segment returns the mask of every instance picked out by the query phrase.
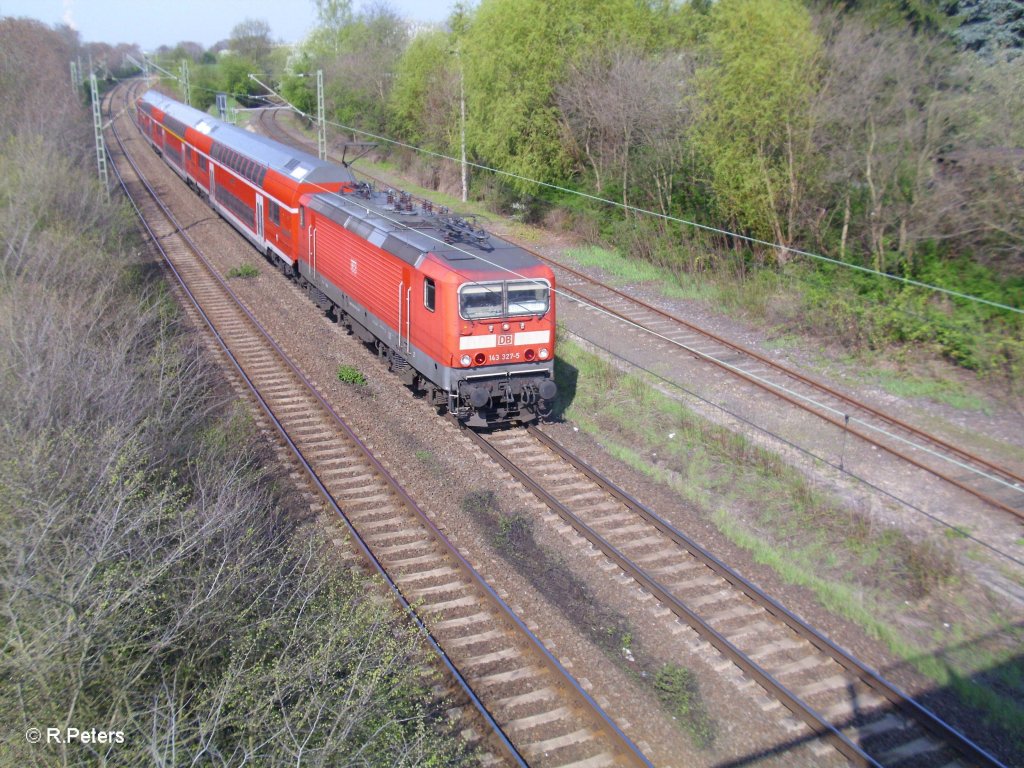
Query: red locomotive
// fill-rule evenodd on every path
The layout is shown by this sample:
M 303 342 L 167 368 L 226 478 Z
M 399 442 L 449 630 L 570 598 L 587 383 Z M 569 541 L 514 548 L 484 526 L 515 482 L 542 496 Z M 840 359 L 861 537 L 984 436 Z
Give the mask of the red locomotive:
M 137 101 L 136 122 L 145 137 L 178 175 L 288 276 L 304 287 L 317 304 L 388 360 L 391 370 L 470 427 L 534 421 L 547 411 L 557 391 L 553 378 L 555 319 L 553 274 L 549 268 L 519 247 L 487 234 L 468 220 L 426 202 L 416 205 L 406 193 L 376 190 L 356 180 L 350 170 L 218 120 L 155 91 L 149 91 Z

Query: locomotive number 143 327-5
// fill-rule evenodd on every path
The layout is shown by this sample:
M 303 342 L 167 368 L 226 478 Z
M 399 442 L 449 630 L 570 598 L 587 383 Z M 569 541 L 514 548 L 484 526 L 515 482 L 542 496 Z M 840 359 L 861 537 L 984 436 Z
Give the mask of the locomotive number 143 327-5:
M 505 352 L 503 353 L 496 353 L 489 355 L 488 360 L 491 362 L 515 361 L 521 359 L 521 354 L 517 352 Z

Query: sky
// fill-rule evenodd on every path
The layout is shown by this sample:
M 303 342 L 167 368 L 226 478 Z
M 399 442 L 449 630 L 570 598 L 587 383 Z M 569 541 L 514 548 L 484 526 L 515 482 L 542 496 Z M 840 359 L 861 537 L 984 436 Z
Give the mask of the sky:
M 136 43 L 146 52 L 163 45 L 172 46 L 181 41 L 194 41 L 206 47 L 228 37 L 235 24 L 249 17 L 269 23 L 273 38 L 295 43 L 309 32 L 315 21 L 314 0 L 0 0 L 0 16 L 30 17 L 48 24 L 68 23 L 79 31 L 83 42 Z M 433 22 L 445 20 L 456 0 L 386 0 L 387 5 L 410 21 Z M 353 7 L 357 9 L 364 4 L 358 0 L 354 0 Z

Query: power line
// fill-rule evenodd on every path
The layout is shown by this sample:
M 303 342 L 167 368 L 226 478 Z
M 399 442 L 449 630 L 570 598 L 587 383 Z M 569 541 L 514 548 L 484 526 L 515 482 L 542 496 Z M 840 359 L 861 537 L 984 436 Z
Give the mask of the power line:
M 875 425 L 849 415 L 771 380 L 748 372 L 743 372 L 768 388 L 778 391 L 844 418 L 879 434 L 922 451 L 957 467 L 1016 490 L 1016 487 L 998 478 Z M 353 197 L 346 197 L 346 203 L 365 210 L 401 229 L 411 231 L 438 244 L 479 260 L 487 265 L 531 283 L 542 284 L 537 278 L 530 277 L 477 253 L 466 250 L 453 243 L 449 243 L 422 230 L 410 227 L 408 223 L 372 208 Z M 574 302 L 658 339 L 680 348 L 700 358 L 717 363 L 728 370 L 739 371 L 737 367 L 670 337 L 610 312 L 552 286 L 549 290 L 562 299 Z M 706 399 L 675 382 L 668 383 L 740 419 L 761 431 L 774 436 L 808 455 L 834 466 L 831 462 L 807 449 L 781 437 L 718 404 Z M 958 530 L 949 523 L 906 500 L 900 498 L 839 466 L 837 468 L 893 498 L 949 529 Z M 975 542 L 1020 565 L 1024 562 L 973 536 L 967 536 Z M 282 97 L 250 74 L 250 77 L 276 96 Z M 329 193 L 333 191 L 320 184 L 313 183 L 309 185 Z M 283 99 L 298 114 L 310 117 Z M 636 366 L 661 379 L 660 375 L 640 366 Z M 466 279 L 471 279 L 456 267 L 456 272 Z M 359 132 L 372 136 L 367 132 Z
M 734 238 L 753 244 L 763 246 L 789 254 L 793 254 L 884 278 L 905 284 L 1011 312 L 1024 315 L 1024 309 L 901 276 L 892 274 L 796 248 L 791 247 L 675 216 L 631 205 L 548 182 L 538 180 L 512 172 L 488 166 L 471 161 L 465 161 L 469 166 L 513 179 L 530 183 L 557 191 L 578 196 L 634 213 L 646 215 L 667 221 Z M 333 121 L 325 121 L 339 128 L 420 153 L 457 163 L 462 162 L 453 157 Z M 265 88 L 279 97 L 297 113 L 308 119 L 313 118 L 281 97 L 272 89 L 260 82 Z
M 734 365 L 699 350 L 685 343 L 635 322 L 619 316 L 553 286 L 550 290 L 561 299 L 574 302 L 656 338 L 700 358 L 717 364 L 734 373 L 740 373 L 753 379 L 763 386 L 847 420 L 879 435 L 920 451 L 934 458 L 1019 492 L 1016 485 L 904 437 L 889 430 L 853 416 L 763 376 L 741 369 Z M 415 232 L 420 236 L 479 260 L 484 263 L 521 279 L 537 283 L 536 278 L 531 278 L 475 252 L 470 252 L 454 244 L 448 243 L 422 230 L 415 230 L 399 218 L 390 216 L 374 209 L 354 198 L 346 198 L 346 202 L 375 215 L 402 229 Z M 252 79 L 276 95 L 274 91 L 250 74 Z M 327 192 L 331 191 L 317 184 L 313 184 Z M 459 271 L 460 276 L 469 278 Z

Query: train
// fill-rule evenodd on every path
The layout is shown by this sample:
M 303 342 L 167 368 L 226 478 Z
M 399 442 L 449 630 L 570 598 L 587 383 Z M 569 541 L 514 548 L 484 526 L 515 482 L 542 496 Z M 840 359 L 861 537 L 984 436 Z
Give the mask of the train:
M 405 383 L 467 427 L 485 428 L 532 423 L 548 416 L 558 391 L 554 380 L 555 338 L 555 282 L 552 270 L 529 252 L 484 230 L 475 219 L 393 189 L 381 189 L 357 180 L 348 164 L 335 164 L 218 119 L 151 89 L 135 101 L 134 119 L 140 132 L 174 172 L 288 278 L 297 282 L 326 313 L 374 350 Z

